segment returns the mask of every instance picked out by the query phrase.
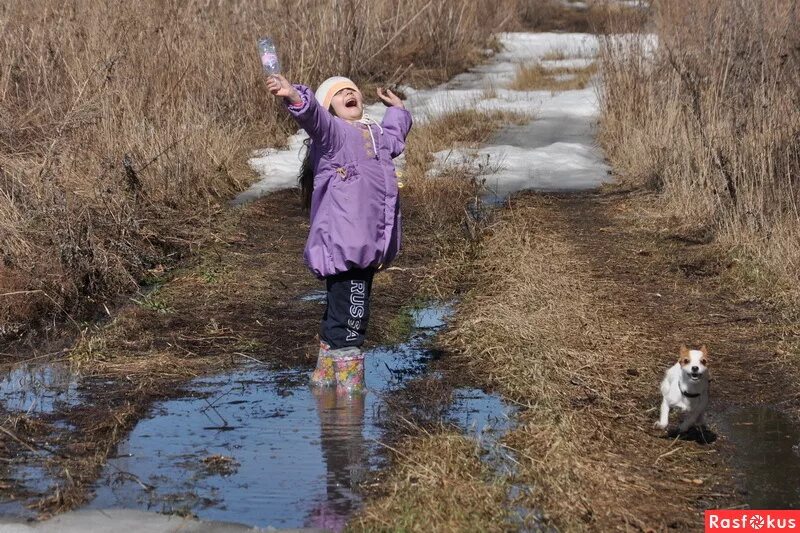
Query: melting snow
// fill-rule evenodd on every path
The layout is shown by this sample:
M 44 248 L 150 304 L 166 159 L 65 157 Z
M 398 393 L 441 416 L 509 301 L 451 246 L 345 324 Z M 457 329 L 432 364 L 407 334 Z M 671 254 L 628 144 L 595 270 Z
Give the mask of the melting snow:
M 449 82 L 430 90 L 418 90 L 408 87 L 402 88 L 408 98 L 405 103 L 418 125 L 444 114 L 463 109 L 511 111 L 531 115 L 532 121 L 524 127 L 512 126 L 501 132 L 486 146 L 478 150 L 447 150 L 434 155 L 441 166 L 433 175 L 449 165 L 475 164 L 490 188 L 500 197 L 521 189 L 556 190 L 579 190 L 597 187 L 608 180 L 608 170 L 601 151 L 594 145 L 594 126 L 598 113 L 598 101 L 595 87 L 558 92 L 542 91 L 515 91 L 506 88 L 515 76 L 519 65 L 539 62 L 546 68 L 572 67 L 581 68 L 592 63 L 599 50 L 599 42 L 596 36 L 588 34 L 524 33 L 505 33 L 498 35 L 502 48 L 490 61 L 455 77 Z M 306 135 L 301 131 L 289 138 L 288 150 L 267 149 L 257 152 L 248 163 L 263 178 L 236 198 L 235 203 L 246 202 L 271 191 L 296 186 L 302 145 Z M 386 109 L 380 102 L 365 109 L 378 122 Z

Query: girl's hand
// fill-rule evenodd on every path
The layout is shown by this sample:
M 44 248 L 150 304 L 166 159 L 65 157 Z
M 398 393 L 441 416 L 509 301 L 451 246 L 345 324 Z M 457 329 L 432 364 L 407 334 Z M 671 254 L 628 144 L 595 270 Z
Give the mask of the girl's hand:
M 405 109 L 404 105 L 401 99 L 395 94 L 391 90 L 387 89 L 378 88 L 377 93 L 380 99 L 388 106 L 392 106 L 400 108 Z
M 302 99 L 297 91 L 289 82 L 286 78 L 279 74 L 275 74 L 267 78 L 267 87 L 272 94 L 278 97 L 282 97 L 288 99 L 291 103 L 296 104 L 302 103 Z

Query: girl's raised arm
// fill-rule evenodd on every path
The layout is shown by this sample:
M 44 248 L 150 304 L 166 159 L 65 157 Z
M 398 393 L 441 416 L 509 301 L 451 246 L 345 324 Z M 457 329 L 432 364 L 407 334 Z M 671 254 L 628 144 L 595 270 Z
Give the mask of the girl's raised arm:
M 301 85 L 293 85 L 281 75 L 277 74 L 269 77 L 267 81 L 267 86 L 273 95 L 284 98 L 287 104 L 287 108 L 292 116 L 324 153 L 330 153 L 335 151 L 340 147 L 342 140 L 338 132 L 338 126 L 333 116 L 319 105 L 313 93 L 308 87 Z
M 383 131 L 388 134 L 388 139 L 392 158 L 398 157 L 404 150 L 405 146 L 405 140 L 412 126 L 412 120 L 411 115 L 406 109 L 401 99 L 390 90 L 383 91 L 380 87 L 377 91 L 379 97 L 385 104 L 389 106 L 382 122 Z

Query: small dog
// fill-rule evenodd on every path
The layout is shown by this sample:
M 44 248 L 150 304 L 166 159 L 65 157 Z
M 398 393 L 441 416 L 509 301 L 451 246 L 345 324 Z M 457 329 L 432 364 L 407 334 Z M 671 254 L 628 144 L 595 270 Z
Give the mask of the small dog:
M 708 351 L 704 344 L 699 350 L 688 349 L 685 345 L 680 347 L 680 356 L 678 362 L 667 370 L 660 387 L 663 398 L 660 411 L 660 419 L 654 424 L 657 428 L 666 429 L 668 425 L 670 408 L 678 408 L 686 414 L 679 427 L 680 433 L 686 432 L 689 428 L 703 423 L 703 416 L 709 400 L 709 390 Z

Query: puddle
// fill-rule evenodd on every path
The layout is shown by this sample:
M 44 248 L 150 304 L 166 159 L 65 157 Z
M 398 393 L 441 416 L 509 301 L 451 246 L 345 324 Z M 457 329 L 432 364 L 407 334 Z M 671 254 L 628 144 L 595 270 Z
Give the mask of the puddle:
M 721 428 L 735 446 L 734 462 L 743 475 L 743 484 L 746 491 L 742 500 L 754 509 L 797 509 L 800 505 L 800 429 L 793 425 L 790 419 L 776 409 L 766 406 L 733 410 L 723 413 L 720 423 Z
M 78 389 L 78 376 L 70 370 L 67 364 L 52 362 L 44 365 L 20 364 L 14 366 L 0 378 L 0 398 L 2 398 L 2 409 L 7 416 L 25 415 L 34 418 L 51 415 L 56 415 L 79 403 L 80 397 Z M 25 494 L 32 498 L 46 494 L 49 490 L 53 480 L 45 464 L 47 452 L 41 451 L 34 454 L 23 454 L 0 464 L 0 484 L 6 488 L 15 487 L 15 492 Z M 31 517 L 35 514 L 24 506 L 24 501 L 0 501 L 0 515 L 11 515 Z M 52 427 L 69 430 L 67 423 L 56 421 Z
M 437 306 L 412 313 L 416 329 L 408 342 L 394 347 L 380 347 L 369 352 L 366 358 L 367 394 L 355 398 L 337 397 L 334 390 L 312 390 L 307 384 L 308 371 L 255 368 L 192 382 L 185 397 L 157 404 L 152 418 L 142 420 L 119 446 L 96 487 L 96 495 L 89 508 L 136 508 L 146 510 L 194 513 L 203 519 L 229 521 L 264 527 L 320 527 L 338 531 L 362 502 L 357 486 L 371 470 L 383 465 L 380 441 L 382 437 L 383 393 L 401 387 L 410 379 L 423 375 L 432 356 L 425 343 L 443 324 L 451 309 Z M 508 408 L 496 397 L 474 390 L 460 390 L 448 414 L 451 420 L 486 443 L 491 442 L 510 426 Z M 224 461 L 225 469 L 210 469 L 208 465 Z
M 315 290 L 310 292 L 299 297 L 298 300 L 307 302 L 311 302 L 326 303 L 327 299 L 327 290 Z
M 0 396 L 3 400 L 3 408 L 12 413 L 45 414 L 52 414 L 58 407 L 68 407 L 77 403 L 79 395 L 77 389 L 77 376 L 70 369 L 68 365 L 57 363 L 52 363 L 45 365 L 36 366 L 29 364 L 24 364 L 13 367 L 10 372 L 0 379 Z

